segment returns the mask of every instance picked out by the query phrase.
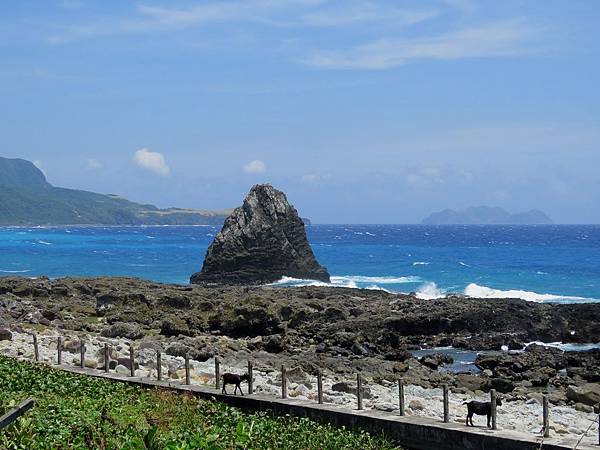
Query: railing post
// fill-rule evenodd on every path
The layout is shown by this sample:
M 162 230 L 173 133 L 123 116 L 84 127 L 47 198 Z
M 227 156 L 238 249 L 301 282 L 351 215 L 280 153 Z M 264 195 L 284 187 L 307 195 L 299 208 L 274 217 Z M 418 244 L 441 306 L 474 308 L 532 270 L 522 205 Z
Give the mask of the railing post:
M 444 423 L 448 423 L 449 421 L 449 400 L 448 387 L 447 383 L 442 385 L 443 395 L 443 419 Z
M 496 419 L 497 413 L 497 397 L 496 390 L 491 388 L 490 393 L 491 417 L 491 429 L 496 431 L 497 427 Z
M 32 335 L 34 348 L 34 358 L 36 362 L 39 362 L 39 350 L 37 334 L 33 333 Z
M 217 390 L 220 389 L 220 360 L 218 356 L 215 356 L 215 386 Z
M 546 438 L 550 437 L 549 418 L 549 408 L 548 395 L 543 395 L 543 434 L 544 438 Z
M 107 343 L 106 342 L 104 345 L 104 370 L 107 374 L 109 371 L 110 356 L 109 347 Z
M 357 409 L 362 411 L 363 407 L 363 398 L 362 381 L 362 377 L 360 373 L 358 373 L 357 376 Z
M 133 345 L 130 345 L 129 349 L 130 369 L 130 376 L 133 377 L 135 376 L 135 366 L 134 349 Z
M 185 383 L 186 385 L 190 385 L 191 384 L 190 375 L 190 367 L 189 354 L 186 353 L 185 358 Z
M 404 416 L 405 414 L 405 406 L 404 385 L 404 381 L 401 377 L 399 380 L 398 388 L 399 386 L 399 412 L 400 416 Z
M 248 394 L 253 394 L 253 365 L 252 361 L 248 361 Z
M 323 405 L 323 383 L 322 370 L 318 368 L 317 377 L 318 403 Z
M 598 414 L 598 444 L 600 447 L 600 414 Z
M 62 337 L 60 336 L 58 336 L 57 343 L 57 365 L 62 365 Z
M 159 350 L 157 350 L 157 375 L 158 381 L 161 381 L 162 379 L 162 370 L 161 351 Z
M 83 368 L 85 367 L 85 353 L 86 349 L 85 347 L 85 343 L 83 339 L 81 339 L 80 342 L 80 367 Z
M 286 399 L 287 397 L 287 380 L 286 369 L 284 365 L 282 365 L 281 368 L 281 382 L 282 382 L 281 386 L 282 392 L 281 391 L 282 399 Z

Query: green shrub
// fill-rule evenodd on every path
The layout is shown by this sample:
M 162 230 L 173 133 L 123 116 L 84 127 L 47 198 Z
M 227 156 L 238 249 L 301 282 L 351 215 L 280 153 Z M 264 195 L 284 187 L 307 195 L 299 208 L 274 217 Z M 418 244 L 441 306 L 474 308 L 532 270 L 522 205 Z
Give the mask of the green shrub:
M 17 422 L 0 432 L 0 448 L 10 450 L 15 449 L 120 449 L 129 450 L 254 449 L 390 449 L 394 447 L 382 438 L 319 424 L 309 420 L 287 417 L 275 417 L 267 413 L 247 414 L 219 403 L 199 400 L 190 395 L 179 394 L 164 390 L 146 390 L 122 383 L 62 372 L 51 368 L 0 356 L 0 414 L 28 397 L 34 397 L 37 405 Z

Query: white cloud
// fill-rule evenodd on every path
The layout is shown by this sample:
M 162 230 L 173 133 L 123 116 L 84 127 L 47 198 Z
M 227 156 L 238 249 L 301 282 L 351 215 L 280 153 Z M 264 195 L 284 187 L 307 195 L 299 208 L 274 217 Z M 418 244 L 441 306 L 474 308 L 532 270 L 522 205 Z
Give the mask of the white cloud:
M 161 176 L 165 176 L 165 177 L 170 175 L 170 169 L 166 162 L 163 154 L 157 152 L 153 152 L 145 148 L 143 148 L 135 152 L 133 160 L 134 160 L 135 164 L 142 168 L 149 170 Z
M 394 38 L 383 39 L 357 46 L 348 50 L 325 52 L 318 52 L 303 61 L 306 64 L 323 68 L 336 69 L 387 69 L 408 63 L 417 60 L 431 59 L 436 60 L 453 60 L 458 59 L 509 56 L 531 53 L 532 49 L 526 44 L 529 39 L 538 35 L 541 30 L 531 26 L 520 20 L 513 20 L 467 28 L 435 36 L 428 37 L 400 39 Z
M 104 166 L 100 161 L 95 158 L 88 158 L 87 161 L 87 168 L 91 170 L 95 170 L 103 168 Z
M 301 22 L 306 25 L 325 27 L 335 27 L 352 25 L 373 22 L 388 22 L 393 21 L 395 26 L 404 26 L 411 25 L 431 19 L 439 14 L 437 10 L 416 10 L 400 8 L 389 8 L 369 2 L 356 2 L 352 3 L 348 2 L 343 4 L 342 8 L 334 8 L 320 9 L 306 14 L 301 18 Z
M 266 166 L 264 162 L 260 160 L 254 160 L 250 162 L 243 166 L 243 171 L 246 173 L 252 174 L 256 174 L 265 173 L 266 171 Z
M 388 24 L 395 28 L 411 25 L 428 20 L 440 14 L 440 8 L 405 8 L 391 7 L 368 0 L 347 0 L 337 5 L 327 0 L 232 0 L 228 1 L 208 1 L 184 7 L 175 7 L 168 3 L 163 5 L 139 3 L 134 10 L 121 17 L 97 17 L 85 23 L 71 24 L 63 27 L 48 37 L 47 41 L 53 44 L 60 44 L 82 39 L 106 36 L 138 34 L 182 30 L 194 27 L 198 28 L 212 24 L 256 24 L 269 27 L 295 29 L 303 27 L 319 27 L 328 28 L 346 26 L 359 26 L 367 23 Z
M 48 38 L 48 43 L 59 44 L 81 39 L 94 37 L 180 30 L 192 27 L 215 23 L 238 22 L 280 26 L 284 24 L 279 16 L 283 14 L 290 14 L 306 8 L 321 5 L 325 0 L 246 0 L 240 1 L 207 2 L 183 8 L 139 4 L 135 14 L 120 18 L 99 18 L 90 22 L 66 27 L 58 34 L 54 34 Z

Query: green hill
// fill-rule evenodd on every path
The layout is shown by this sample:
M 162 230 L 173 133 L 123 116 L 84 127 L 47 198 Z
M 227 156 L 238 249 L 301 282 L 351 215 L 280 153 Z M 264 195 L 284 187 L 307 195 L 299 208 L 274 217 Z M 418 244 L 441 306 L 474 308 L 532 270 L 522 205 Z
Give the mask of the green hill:
M 21 159 L 9 159 L 0 157 L 0 226 L 15 225 L 114 225 L 220 225 L 230 211 L 209 211 L 173 208 L 160 209 L 155 206 L 136 203 L 114 195 L 106 195 L 79 190 L 55 187 L 48 183 L 43 173 L 31 162 Z

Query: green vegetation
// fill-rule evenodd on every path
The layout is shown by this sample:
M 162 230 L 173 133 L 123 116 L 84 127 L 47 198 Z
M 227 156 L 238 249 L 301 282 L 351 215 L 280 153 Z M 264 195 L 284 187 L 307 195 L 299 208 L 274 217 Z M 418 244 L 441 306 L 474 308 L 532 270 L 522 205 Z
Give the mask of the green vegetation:
M 176 208 L 160 209 L 153 205 L 146 205 L 135 203 L 114 195 L 106 195 L 84 191 L 55 187 L 48 183 L 43 173 L 31 162 L 20 159 L 9 159 L 0 157 L 0 225 L 68 225 L 75 224 L 98 225 L 195 225 L 206 224 L 221 225 L 229 211 L 212 212 L 208 211 L 180 209 Z
M 202 401 L 190 396 L 159 390 L 146 390 L 120 383 L 62 372 L 51 368 L 0 356 L 0 414 L 28 397 L 36 398 L 36 406 L 16 423 L 0 432 L 0 449 L 126 449 L 168 449 L 172 450 L 203 449 L 392 449 L 392 445 L 380 438 L 323 425 L 304 419 L 274 417 L 265 413 L 247 414 L 215 402 Z

